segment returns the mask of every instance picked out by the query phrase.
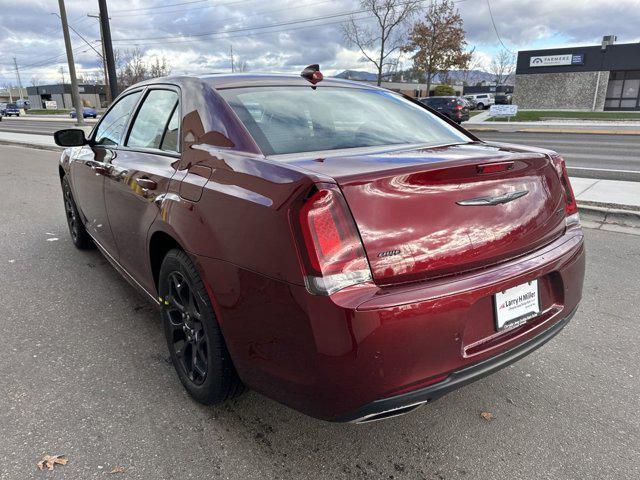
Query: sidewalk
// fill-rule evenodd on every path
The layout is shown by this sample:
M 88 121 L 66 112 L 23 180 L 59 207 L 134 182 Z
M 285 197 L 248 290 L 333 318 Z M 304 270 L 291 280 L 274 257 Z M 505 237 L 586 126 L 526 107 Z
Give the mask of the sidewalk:
M 640 182 L 621 181 L 571 177 L 571 181 L 580 210 L 585 212 L 592 211 L 598 217 L 609 215 L 611 221 L 615 217 L 621 219 L 619 223 L 626 225 L 640 226 Z M 16 145 L 61 151 L 63 147 L 58 147 L 53 140 L 53 136 L 45 135 L 22 134 L 0 131 L 0 144 Z

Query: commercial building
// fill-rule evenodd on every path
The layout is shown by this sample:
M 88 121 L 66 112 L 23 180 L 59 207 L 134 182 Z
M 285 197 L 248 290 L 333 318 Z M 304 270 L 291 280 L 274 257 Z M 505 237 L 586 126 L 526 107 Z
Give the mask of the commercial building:
M 48 85 L 27 87 L 27 92 L 32 109 L 73 109 L 73 104 L 70 84 L 54 84 Z M 106 100 L 105 85 L 81 84 L 78 88 L 83 105 L 100 108 Z
M 427 90 L 427 83 L 397 82 L 382 81 L 380 87 L 388 89 L 406 95 L 413 98 L 422 98 L 434 95 L 434 91 L 438 84 L 430 84 L 430 90 Z M 459 96 L 463 93 L 463 85 L 450 85 L 454 90 L 454 95 Z M 376 81 L 364 80 L 359 80 L 360 82 L 376 85 Z
M 640 43 L 615 44 L 616 36 L 605 36 L 601 45 L 541 50 L 519 51 L 517 61 L 513 103 L 523 109 L 576 110 L 594 111 L 611 110 L 633 111 L 640 110 Z
M 473 94 L 481 94 L 485 93 L 500 94 L 512 94 L 514 90 L 513 85 L 478 85 L 474 86 L 464 85 L 464 95 Z

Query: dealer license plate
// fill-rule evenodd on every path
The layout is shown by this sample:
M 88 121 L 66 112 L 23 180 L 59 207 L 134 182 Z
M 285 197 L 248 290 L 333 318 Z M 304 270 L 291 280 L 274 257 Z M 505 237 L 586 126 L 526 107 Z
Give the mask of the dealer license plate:
M 495 294 L 495 304 L 496 328 L 498 331 L 518 326 L 535 317 L 539 314 L 540 310 L 539 304 L 538 281 L 534 280 L 527 283 L 522 284 Z

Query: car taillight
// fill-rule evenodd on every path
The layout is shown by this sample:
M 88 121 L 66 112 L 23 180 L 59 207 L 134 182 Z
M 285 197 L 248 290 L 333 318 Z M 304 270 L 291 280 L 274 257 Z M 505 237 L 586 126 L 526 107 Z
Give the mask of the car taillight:
M 329 295 L 346 287 L 372 280 L 370 268 L 358 233 L 354 221 L 339 188 L 329 185 L 323 185 L 302 205 L 297 216 L 297 223 L 294 215 L 294 230 L 298 231 L 299 256 L 302 266 L 306 287 L 311 294 Z
M 463 108 L 463 106 L 459 105 L 458 105 L 453 108 L 456 110 L 462 110 Z
M 568 176 L 564 159 L 558 155 L 553 155 L 551 158 L 561 181 L 565 196 L 565 220 L 567 226 L 578 224 L 580 220 L 579 217 L 578 208 L 571 184 Z

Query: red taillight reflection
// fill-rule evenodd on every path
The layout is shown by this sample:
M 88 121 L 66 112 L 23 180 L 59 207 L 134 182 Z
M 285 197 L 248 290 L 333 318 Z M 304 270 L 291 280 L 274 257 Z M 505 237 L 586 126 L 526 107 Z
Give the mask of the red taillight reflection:
M 559 176 L 564 190 L 566 203 L 565 206 L 565 212 L 567 217 L 575 214 L 578 212 L 578 208 L 570 181 L 566 169 L 566 165 L 564 159 L 558 155 L 553 155 L 552 158 L 554 165 Z
M 370 280 L 371 276 L 369 267 L 362 244 L 354 222 L 340 191 L 332 187 L 321 188 L 306 201 L 300 210 L 298 216 L 300 232 L 304 243 L 301 247 L 300 256 L 308 287 L 315 293 L 328 294 L 350 285 Z

